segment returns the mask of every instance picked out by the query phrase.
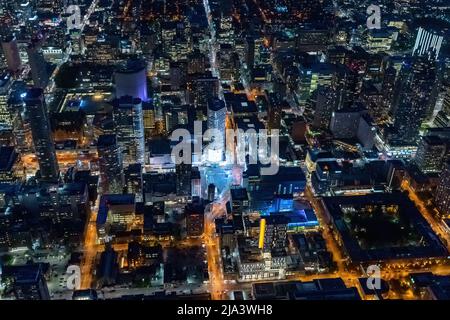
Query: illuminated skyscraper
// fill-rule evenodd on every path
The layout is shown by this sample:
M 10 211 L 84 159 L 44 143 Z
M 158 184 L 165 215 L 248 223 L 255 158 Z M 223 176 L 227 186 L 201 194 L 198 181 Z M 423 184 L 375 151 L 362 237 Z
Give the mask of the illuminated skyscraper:
M 425 173 L 437 173 L 441 172 L 443 164 L 445 160 L 447 145 L 446 147 L 446 142 L 441 139 L 437 136 L 423 136 L 419 144 L 415 159 L 415 161 L 420 170 Z
M 59 171 L 53 138 L 51 132 L 50 124 L 42 89 L 40 88 L 32 88 L 27 91 L 24 101 L 27 115 L 30 122 L 33 142 L 36 155 L 38 160 L 40 172 L 40 179 L 43 181 L 53 182 L 58 181 Z
M 150 136 L 156 125 L 155 122 L 155 110 L 153 104 L 149 103 L 143 103 L 143 114 L 144 130 L 145 138 L 151 137 Z
M 273 93 L 266 93 L 266 94 L 268 98 L 268 129 L 271 130 L 276 129 L 280 129 L 281 124 L 282 102 L 281 96 L 279 94 Z
M 209 75 L 204 75 L 197 77 L 188 82 L 188 89 L 190 96 L 189 103 L 195 104 L 197 108 L 197 106 L 206 106 L 209 100 L 213 99 L 218 97 L 219 93 L 219 88 L 220 86 L 218 77 L 213 77 Z
M 11 118 L 11 125 L 14 137 L 14 143 L 17 151 L 20 153 L 30 152 L 32 148 L 32 136 L 31 132 L 30 123 L 27 118 L 27 115 L 25 111 L 24 101 L 23 100 L 26 89 L 18 90 L 11 93 L 7 103 L 8 103 L 8 108 Z
M 33 81 L 35 87 L 44 88 L 47 86 L 49 80 L 49 76 L 47 68 L 47 63 L 43 55 L 39 42 L 34 41 L 27 47 L 28 60 L 29 66 L 30 64 L 31 73 Z
M 330 86 L 320 86 L 317 91 L 317 99 L 315 103 L 314 117 L 312 124 L 315 128 L 324 129 L 328 129 L 331 119 L 333 112 L 338 109 L 337 104 L 337 92 Z
M 226 109 L 225 102 L 219 99 L 213 99 L 209 101 L 208 106 L 208 129 L 217 129 L 221 132 L 225 132 Z
M 212 140 L 209 149 L 208 160 L 214 162 L 218 162 L 222 160 L 224 151 L 226 135 L 225 134 L 226 109 L 225 102 L 219 99 L 214 99 L 209 101 L 208 106 L 207 112 L 208 116 L 208 129 L 212 129 L 217 130 L 217 134 L 220 134 L 220 136 L 215 136 Z
M 436 66 L 433 60 L 423 57 L 415 57 L 412 63 L 404 63 L 397 83 L 396 94 L 397 98 L 393 105 L 391 111 L 394 121 L 394 126 L 395 132 L 393 144 L 398 145 L 416 145 L 420 127 L 424 119 L 432 113 L 434 104 L 433 101 L 433 95 L 435 87 L 436 75 Z
M 8 72 L 6 72 L 0 75 L 0 125 L 5 125 L 9 127 L 12 123 L 12 116 L 8 106 L 8 100 L 12 81 L 10 76 Z
M 448 83 L 444 83 L 443 87 L 437 102 L 436 105 L 441 104 L 441 109 L 437 114 L 434 120 L 433 124 L 438 127 L 450 127 L 450 82 L 446 82 Z
M 182 196 L 190 196 L 191 194 L 191 177 L 192 165 L 190 164 L 181 163 L 176 165 L 176 191 L 177 195 Z
M 14 73 L 18 71 L 21 66 L 21 61 L 17 44 L 16 38 L 13 36 L 7 36 L 9 37 L 5 37 L 2 41 L 2 48 L 6 59 L 8 70 Z
M 427 55 L 428 56 L 432 56 L 436 59 L 438 58 L 441 48 L 443 44 L 444 38 L 445 35 L 443 33 L 434 31 L 430 29 L 426 29 L 419 26 L 415 43 L 413 50 L 413 55 L 423 56 Z
M 123 185 L 124 179 L 123 174 L 122 157 L 119 145 L 118 146 L 116 135 L 101 135 L 98 140 L 97 147 L 99 161 L 100 181 L 100 185 L 103 193 L 117 194 L 117 193 L 121 194 L 123 191 Z
M 202 196 L 201 187 L 201 176 L 198 167 L 192 167 L 191 174 L 191 193 L 192 197 L 200 197 Z
M 393 95 L 395 87 L 395 81 L 397 76 L 397 72 L 395 68 L 391 66 L 385 70 L 383 78 L 382 87 L 383 102 L 382 103 L 383 105 L 382 112 L 388 113 L 387 112 L 391 106 L 393 98 Z
M 144 140 L 144 129 L 142 105 L 141 99 L 128 96 L 123 96 L 120 98 L 112 101 L 114 122 L 116 130 L 118 144 L 121 148 L 124 157 L 123 158 L 125 164 L 138 163 L 144 164 L 145 143 Z
M 442 214 L 450 214 L 450 160 L 445 165 L 444 169 L 440 175 L 439 179 L 439 183 L 435 195 L 435 202 L 438 208 Z

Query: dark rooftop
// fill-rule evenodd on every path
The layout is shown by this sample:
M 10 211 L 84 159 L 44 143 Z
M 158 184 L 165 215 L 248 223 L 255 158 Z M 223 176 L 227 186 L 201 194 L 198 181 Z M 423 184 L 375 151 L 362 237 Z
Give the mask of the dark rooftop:
M 0 171 L 11 171 L 18 156 L 19 155 L 15 152 L 14 147 L 10 146 L 3 146 L 1 147 L 0 148 Z

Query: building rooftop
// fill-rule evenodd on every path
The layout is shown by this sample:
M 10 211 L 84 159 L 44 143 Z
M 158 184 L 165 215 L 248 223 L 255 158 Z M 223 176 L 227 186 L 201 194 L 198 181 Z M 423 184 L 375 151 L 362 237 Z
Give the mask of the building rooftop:
M 450 300 L 450 276 L 445 276 L 435 275 L 430 272 L 426 272 L 424 273 L 414 273 L 410 275 L 411 281 L 413 284 L 414 288 L 418 289 L 422 289 L 427 288 L 430 295 L 432 299 L 439 300 Z
M 171 141 L 168 139 L 162 138 L 158 138 L 160 139 L 153 139 L 148 141 L 150 156 L 155 155 L 171 154 Z
M 438 136 L 432 135 L 428 135 L 423 137 L 424 142 L 425 142 L 429 145 L 435 146 L 439 146 L 444 144 L 444 141 Z
M 87 187 L 86 183 L 82 182 L 75 182 L 71 183 L 67 183 L 63 185 L 64 186 L 58 189 L 60 190 L 58 190 L 60 194 L 71 195 L 81 195 L 85 193 Z
M 110 134 L 106 135 L 100 135 L 98 139 L 97 146 L 98 147 L 106 147 L 115 146 L 117 143 L 117 139 L 115 134 Z
M 359 278 L 358 280 L 361 287 L 364 293 L 364 294 L 368 295 L 381 294 L 387 293 L 389 290 L 389 286 L 387 282 L 385 280 L 381 279 L 380 280 L 380 289 L 378 289 L 371 287 L 369 289 L 368 282 L 368 278 Z
M 248 196 L 246 188 L 232 188 L 230 191 L 231 195 L 231 199 L 234 200 L 243 201 L 248 200 Z
M 14 278 L 16 283 L 36 283 L 39 279 L 45 272 L 48 268 L 48 264 L 37 263 L 31 264 L 12 266 L 4 266 L 2 270 L 2 277 L 10 277 Z
M 247 94 L 236 94 L 229 92 L 228 92 L 224 94 L 225 98 L 225 103 L 229 111 L 231 111 L 235 114 L 250 113 L 257 113 L 257 107 L 255 102 L 253 101 L 249 101 L 246 95 Z
M 116 71 L 119 73 L 135 73 L 140 71 L 146 68 L 146 65 L 144 61 L 139 59 L 130 59 L 122 66 Z
M 128 107 L 131 105 L 137 105 L 143 102 L 142 101 L 140 98 L 138 98 L 130 96 L 122 96 L 122 97 L 112 100 L 111 103 L 114 107 L 119 108 L 123 108 Z
M 103 225 L 106 223 L 109 210 L 111 206 L 135 205 L 135 194 L 110 194 L 108 195 L 104 195 L 100 197 L 100 201 L 99 208 L 96 221 L 98 225 Z
M 225 102 L 222 100 L 215 98 L 217 99 L 210 100 L 208 103 L 208 108 L 213 111 L 217 111 L 221 110 L 225 108 Z
M 327 211 L 330 215 L 334 224 L 342 239 L 345 249 L 353 262 L 363 262 L 398 259 L 444 257 L 448 255 L 447 250 L 410 199 L 402 192 L 388 193 L 384 193 L 359 196 L 324 197 L 323 200 Z M 394 214 L 397 219 L 391 219 Z M 357 231 L 365 229 L 364 233 Z M 381 239 L 380 233 L 384 235 Z
M 292 300 L 290 299 L 299 300 L 359 300 L 361 299 L 356 288 L 352 287 L 348 289 L 341 278 L 335 278 L 333 279 L 320 279 L 307 282 L 296 281 L 261 283 L 255 283 L 252 285 L 253 289 L 253 293 L 256 300 Z
M 0 171 L 5 171 L 10 172 L 16 161 L 19 155 L 15 152 L 14 147 L 10 146 L 3 146 L 1 147 L 0 148 Z
M 238 128 L 243 130 L 246 131 L 250 129 L 254 129 L 257 133 L 260 130 L 265 128 L 263 124 L 258 118 L 255 114 L 252 116 L 238 117 L 240 118 L 236 119 L 236 123 Z

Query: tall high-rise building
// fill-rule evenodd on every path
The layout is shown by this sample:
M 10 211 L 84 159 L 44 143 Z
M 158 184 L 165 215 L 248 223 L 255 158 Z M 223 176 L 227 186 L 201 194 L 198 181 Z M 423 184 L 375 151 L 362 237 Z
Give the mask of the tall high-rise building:
M 268 102 L 268 123 L 267 125 L 269 130 L 278 129 L 280 129 L 281 124 L 282 108 L 281 103 L 282 105 L 282 100 L 279 94 L 275 93 L 266 93 Z
M 351 138 L 355 136 L 358 129 L 361 116 L 361 110 L 355 109 L 343 109 L 332 113 L 332 116 L 330 124 L 330 129 L 334 137 L 338 139 L 347 138 Z
M 225 124 L 226 118 L 226 113 L 227 109 L 224 101 L 219 99 L 213 99 L 208 102 L 207 111 L 207 119 L 208 129 L 216 130 L 216 136 L 214 136 L 210 144 L 208 152 L 208 159 L 213 162 L 220 162 L 223 158 L 224 151 L 225 147 L 226 133 L 226 128 Z
M 123 96 L 120 98 L 112 101 L 113 109 L 113 117 L 116 130 L 117 140 L 123 154 L 123 160 L 125 164 L 138 163 L 144 164 L 145 147 L 144 136 L 144 127 L 142 106 L 142 102 L 140 98 L 134 98 L 130 96 Z
M 213 202 L 216 196 L 216 186 L 212 183 L 210 183 L 207 188 L 207 197 L 208 201 Z
M 328 129 L 330 125 L 331 118 L 334 111 L 337 111 L 338 108 L 337 103 L 337 95 L 336 90 L 329 86 L 320 86 L 317 91 L 317 99 L 315 103 L 314 117 L 312 123 L 313 127 L 321 129 Z
M 54 143 L 52 135 L 46 106 L 43 94 L 43 89 L 39 88 L 32 88 L 27 91 L 24 99 L 27 116 L 30 124 L 33 142 L 35 151 L 39 165 L 40 173 L 40 179 L 43 181 L 54 182 L 58 180 L 59 172 Z
M 142 165 L 139 163 L 130 164 L 124 171 L 125 183 L 127 193 L 135 195 L 136 202 L 141 202 L 143 199 L 143 184 Z
M 123 170 L 121 149 L 118 144 L 116 135 L 102 135 L 98 138 L 97 147 L 99 161 L 100 181 L 100 185 L 103 193 L 118 194 L 123 193 L 123 181 L 124 183 Z
M 143 61 L 139 60 L 129 60 L 126 65 L 122 68 L 116 71 L 114 77 L 116 89 L 116 97 L 120 98 L 123 96 L 130 96 L 136 98 L 140 98 L 144 102 L 148 101 L 147 86 L 146 66 Z
M 436 59 L 438 58 L 441 49 L 444 41 L 445 33 L 421 27 L 419 27 L 416 38 L 415 44 L 413 50 L 413 55 L 424 56 L 431 56 Z
M 450 161 L 447 161 L 445 165 L 444 169 L 441 173 L 439 179 L 439 183 L 435 195 L 435 202 L 437 206 L 441 213 L 445 215 L 450 213 Z
M 190 164 L 181 163 L 176 165 L 176 191 L 177 195 L 182 196 L 190 196 L 191 194 L 191 177 L 192 165 Z
M 208 122 L 208 129 L 217 129 L 221 132 L 225 132 L 225 127 L 226 113 L 227 111 L 226 106 L 224 101 L 217 98 L 213 99 L 208 102 L 207 116 Z
M 11 77 L 8 72 L 4 72 L 4 73 L 0 75 L 0 125 L 4 125 L 10 127 L 12 123 L 12 117 L 11 113 L 9 109 L 8 102 L 12 81 Z
M 255 41 L 254 37 L 250 36 L 248 36 L 245 40 L 245 62 L 250 71 L 254 70 L 255 62 Z
M 25 87 L 20 90 L 16 90 L 12 91 L 9 97 L 8 102 L 8 108 L 11 119 L 11 125 L 14 138 L 14 144 L 18 152 L 21 153 L 29 152 L 32 148 L 32 137 L 30 125 L 30 121 L 28 121 L 23 99 L 26 92 Z
M 200 197 L 202 196 L 201 187 L 201 176 L 198 167 L 192 167 L 191 174 L 191 193 L 192 197 Z
M 204 206 L 200 203 L 193 202 L 185 207 L 186 227 L 187 237 L 198 237 L 203 235 L 204 229 Z
M 419 130 L 422 123 L 432 112 L 433 102 L 433 96 L 436 78 L 436 66 L 434 60 L 431 60 L 426 57 L 415 57 L 412 63 L 404 63 L 397 84 L 396 92 L 397 98 L 392 107 L 391 111 L 394 122 L 395 136 L 391 144 L 396 145 L 416 145 L 418 138 Z
M 390 66 L 385 71 L 383 76 L 382 89 L 383 103 L 382 101 L 383 109 L 386 110 L 386 114 L 390 108 L 393 100 L 393 96 L 397 74 L 397 70 L 394 67 Z
M 220 77 L 221 81 L 230 81 L 239 79 L 239 59 L 233 45 L 228 44 L 221 44 L 217 54 L 217 61 L 220 72 Z
M 41 47 L 40 40 L 38 41 L 32 41 L 27 49 L 28 60 L 29 66 L 30 64 L 31 73 L 33 81 L 35 87 L 44 88 L 46 87 L 49 81 L 49 75 L 47 67 L 47 63 L 44 57 Z
M 205 73 L 208 60 L 207 56 L 202 53 L 198 50 L 194 51 L 188 55 L 188 60 L 189 62 L 187 66 L 187 72 L 189 75 L 196 74 L 201 74 Z
M 47 283 L 44 276 L 43 264 L 33 264 L 9 267 L 12 269 L 5 271 L 7 277 L 11 277 L 13 284 L 13 289 L 14 295 L 17 300 L 50 300 L 50 295 L 48 290 Z
M 96 271 L 97 282 L 97 286 L 102 287 L 107 286 L 111 286 L 115 285 L 118 273 L 119 273 L 118 254 L 111 245 L 112 244 L 107 244 L 104 251 L 101 254 L 97 272 Z
M 187 125 L 189 120 L 189 114 L 191 105 L 175 105 L 169 104 L 171 105 L 165 105 L 163 109 L 164 114 L 165 118 L 166 131 L 169 132 L 181 125 Z
M 150 137 L 153 130 L 155 129 L 156 125 L 155 120 L 156 122 L 155 115 L 155 110 L 153 105 L 149 103 L 143 103 L 143 116 L 144 130 L 145 138 L 149 138 Z
M 14 73 L 18 71 L 20 69 L 21 65 L 21 61 L 17 44 L 16 38 L 13 36 L 8 36 L 4 38 L 3 38 L 1 43 L 3 51 L 4 54 L 6 59 L 8 70 Z
M 188 102 L 196 105 L 197 106 L 206 106 L 209 100 L 213 99 L 218 97 L 219 93 L 219 79 L 210 75 L 203 75 L 193 79 L 188 82 L 188 90 L 190 94 Z
M 180 90 L 185 83 L 186 81 L 187 70 L 188 66 L 185 62 L 179 61 L 175 62 L 171 62 L 169 68 L 169 80 L 171 88 L 174 91 Z
M 433 124 L 438 127 L 449 127 L 450 125 L 450 83 L 446 83 L 443 88 L 442 92 L 441 93 L 441 109 L 437 114 L 434 120 Z
M 448 84 L 447 85 L 446 92 L 445 92 L 442 104 L 442 111 L 448 115 L 449 117 L 450 115 L 450 83 Z
M 420 170 L 425 173 L 437 173 L 441 172 L 447 151 L 447 147 L 446 142 L 437 136 L 424 136 L 419 143 L 418 149 L 415 157 L 415 161 Z

